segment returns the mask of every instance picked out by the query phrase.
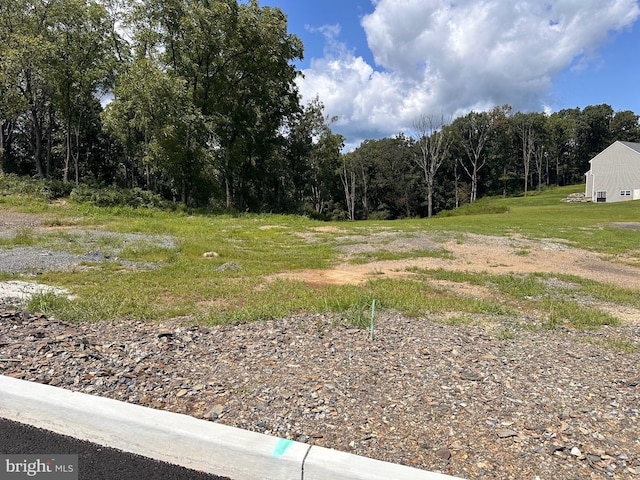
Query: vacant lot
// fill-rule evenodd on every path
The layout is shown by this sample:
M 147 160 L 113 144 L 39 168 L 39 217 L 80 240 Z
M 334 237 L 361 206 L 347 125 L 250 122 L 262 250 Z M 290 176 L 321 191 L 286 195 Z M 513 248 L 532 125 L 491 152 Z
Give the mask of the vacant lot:
M 640 376 L 640 340 L 638 227 L 629 214 L 609 214 L 610 221 L 580 226 L 514 226 L 515 215 L 506 228 L 501 217 L 429 224 L 322 224 L 270 217 L 221 220 L 189 217 L 172 226 L 170 218 L 132 219 L 124 229 L 119 221 L 104 217 L 88 222 L 51 213 L 27 214 L 15 211 L 0 213 L 6 252 L 20 248 L 49 252 L 38 266 L 4 276 L 8 280 L 36 281 L 69 289 L 81 298 L 61 301 L 45 295 L 30 306 L 49 314 L 0 312 L 0 373 L 191 415 L 239 427 L 467 478 L 640 478 Z M 62 251 L 79 257 L 100 251 L 102 258 L 71 258 L 65 266 L 46 263 Z M 124 309 L 102 290 L 111 288 L 128 308 Z M 373 338 L 369 329 L 372 299 L 376 299 Z M 601 248 L 590 248 L 581 236 L 595 237 Z M 122 236 L 105 240 L 94 231 L 107 231 Z M 227 315 L 233 319 L 218 326 L 210 323 Z M 191 316 L 189 308 L 210 313 Z M 172 302 L 183 305 L 174 311 L 166 307 Z M 130 292 L 134 284 L 140 289 L 137 297 Z

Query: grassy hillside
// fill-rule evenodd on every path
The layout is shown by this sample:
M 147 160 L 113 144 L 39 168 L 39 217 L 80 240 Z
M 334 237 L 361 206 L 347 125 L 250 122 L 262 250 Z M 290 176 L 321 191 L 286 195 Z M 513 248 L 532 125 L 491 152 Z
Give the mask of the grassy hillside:
M 302 217 L 270 215 L 221 215 L 128 208 L 103 208 L 66 201 L 52 201 L 13 191 L 0 196 L 0 211 L 27 212 L 41 215 L 44 227 L 21 228 L 14 236 L 0 239 L 4 249 L 28 244 L 84 253 L 97 245 L 86 246 L 76 235 L 77 229 L 173 236 L 175 248 L 147 242 L 118 245 L 117 237 L 105 237 L 98 246 L 103 252 L 116 251 L 119 258 L 132 262 L 155 262 L 157 269 L 126 267 L 110 261 L 89 262 L 67 271 L 43 272 L 37 276 L 37 282 L 65 287 L 75 295 L 74 301 L 45 294 L 34 299 L 28 308 L 73 321 L 89 321 L 122 319 L 153 320 L 187 317 L 193 322 L 224 323 L 279 317 L 300 312 L 337 312 L 359 323 L 366 323 L 373 298 L 379 310 L 391 309 L 415 316 L 433 315 L 453 321 L 478 321 L 484 318 L 513 319 L 525 308 L 538 313 L 541 325 L 552 327 L 563 324 L 587 328 L 618 322 L 614 316 L 571 299 L 580 296 L 639 307 L 637 292 L 603 285 L 577 278 L 566 279 L 577 285 L 570 295 L 546 286 L 545 275 L 496 276 L 489 272 L 462 275 L 454 272 L 424 272 L 411 280 L 379 278 L 362 285 L 309 285 L 296 280 L 272 279 L 272 275 L 293 270 L 329 268 L 346 260 L 337 246 L 366 241 L 369 236 L 389 232 L 411 235 L 425 232 L 434 243 L 464 239 L 466 234 L 476 234 L 545 239 L 610 255 L 626 253 L 638 258 L 639 231 L 609 227 L 610 222 L 640 222 L 640 201 L 611 204 L 570 204 L 561 202 L 569 193 L 582 191 L 582 186 L 551 189 L 525 198 L 485 199 L 453 216 L 385 222 L 377 221 L 326 223 Z M 433 283 L 434 278 L 469 284 L 480 284 L 502 296 L 502 302 L 460 296 Z M 445 249 L 401 252 L 381 249 L 353 254 L 350 262 L 361 263 L 379 259 L 448 255 Z M 0 274 L 0 279 L 33 280 L 33 274 Z M 205 252 L 216 252 L 216 256 L 204 257 Z

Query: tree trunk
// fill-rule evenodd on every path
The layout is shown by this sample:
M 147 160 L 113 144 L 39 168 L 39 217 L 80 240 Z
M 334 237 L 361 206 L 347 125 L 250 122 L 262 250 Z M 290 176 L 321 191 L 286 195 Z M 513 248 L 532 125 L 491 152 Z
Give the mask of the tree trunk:
M 0 174 L 4 172 L 4 167 L 6 155 L 5 149 L 6 149 L 7 140 L 5 134 L 5 126 L 8 122 L 5 120 L 1 120 L 0 123 Z
M 80 125 L 79 123 L 74 126 L 75 142 L 76 142 L 75 147 L 75 151 L 72 156 L 74 161 L 75 185 L 79 185 L 79 169 L 80 147 Z
M 362 202 L 364 213 L 364 218 L 367 219 L 369 218 L 368 193 L 368 185 L 367 176 L 364 167 L 361 167 L 362 181 Z
M 63 172 L 63 183 L 68 183 L 69 179 L 69 171 L 71 160 L 72 151 L 71 120 L 68 114 L 65 123 L 66 134 L 65 135 L 65 156 Z
M 45 162 L 46 178 L 51 178 L 51 170 L 52 152 L 53 142 L 52 135 L 53 137 L 54 119 L 54 112 L 53 105 L 50 104 L 48 111 L 48 115 L 49 119 L 48 123 L 47 134 L 46 157 Z
M 32 107 L 31 111 L 31 115 L 33 124 L 33 133 L 34 159 L 36 166 L 38 177 L 42 179 L 47 178 L 43 167 L 42 158 L 42 140 L 43 135 L 42 128 L 42 122 L 40 118 L 38 118 L 38 113 L 36 109 Z
M 477 170 L 477 165 L 475 162 L 471 179 L 471 188 L 470 203 L 474 203 L 476 201 L 477 197 L 477 177 L 478 179 Z
M 343 184 L 348 215 L 350 220 L 355 220 L 355 192 L 356 176 L 354 171 L 347 171 L 346 167 L 344 164 L 340 176 Z
M 231 209 L 232 203 L 232 197 L 231 190 L 230 179 L 228 175 L 226 175 L 225 178 L 226 201 L 226 207 L 227 209 Z
M 429 177 L 427 184 L 427 204 L 428 210 L 427 215 L 430 219 L 433 215 L 433 191 L 434 187 L 433 183 L 433 178 Z

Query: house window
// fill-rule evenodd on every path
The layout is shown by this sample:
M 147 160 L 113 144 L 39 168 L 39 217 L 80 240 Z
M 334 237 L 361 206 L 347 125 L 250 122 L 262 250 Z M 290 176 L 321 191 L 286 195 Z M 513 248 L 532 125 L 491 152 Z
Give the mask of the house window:
M 596 200 L 598 203 L 602 202 L 606 202 L 606 191 L 599 191 L 597 192 L 596 193 Z
M 621 190 L 620 195 L 623 196 L 631 196 L 631 191 L 629 190 Z

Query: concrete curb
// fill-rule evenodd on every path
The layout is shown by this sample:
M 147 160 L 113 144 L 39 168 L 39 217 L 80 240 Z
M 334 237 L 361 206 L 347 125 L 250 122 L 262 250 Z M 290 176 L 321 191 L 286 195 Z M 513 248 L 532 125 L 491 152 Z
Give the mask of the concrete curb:
M 248 431 L 194 418 L 186 415 L 163 411 L 0 375 L 0 417 L 147 457 L 236 480 L 274 479 L 293 480 L 323 480 L 329 478 L 337 480 L 380 480 L 384 479 L 445 480 L 453 477 L 371 459 L 337 451 Z

